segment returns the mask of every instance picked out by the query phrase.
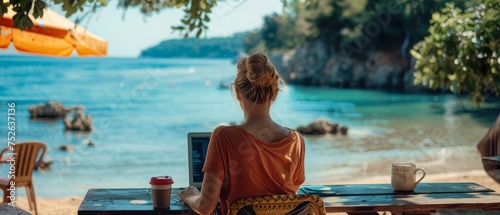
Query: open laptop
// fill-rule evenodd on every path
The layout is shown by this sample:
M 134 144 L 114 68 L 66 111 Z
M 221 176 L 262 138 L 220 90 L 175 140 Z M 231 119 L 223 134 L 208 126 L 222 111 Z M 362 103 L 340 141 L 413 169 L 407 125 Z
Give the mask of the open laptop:
M 203 180 L 204 175 L 202 171 L 205 161 L 206 154 L 208 147 L 209 141 L 210 143 L 211 132 L 189 132 L 188 135 L 188 148 L 189 170 L 189 186 L 196 186 L 200 191 Z

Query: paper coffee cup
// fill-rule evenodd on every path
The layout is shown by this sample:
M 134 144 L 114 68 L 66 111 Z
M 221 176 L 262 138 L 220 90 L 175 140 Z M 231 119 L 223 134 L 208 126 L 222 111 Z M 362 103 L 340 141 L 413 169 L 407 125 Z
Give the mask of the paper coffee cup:
M 173 183 L 174 183 L 171 177 L 169 176 L 159 176 L 155 177 L 152 177 L 150 181 L 152 197 L 153 205 L 156 208 L 165 208 L 170 207 L 171 193 L 171 188 Z

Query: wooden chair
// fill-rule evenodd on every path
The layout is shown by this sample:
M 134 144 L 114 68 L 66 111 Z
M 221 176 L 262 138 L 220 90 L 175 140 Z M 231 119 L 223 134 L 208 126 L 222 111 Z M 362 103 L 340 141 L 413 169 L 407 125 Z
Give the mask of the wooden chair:
M 15 163 L 11 163 L 15 168 L 15 174 L 12 174 L 16 177 L 11 179 L 7 178 L 0 178 L 0 188 L 4 191 L 3 200 L 4 202 L 8 202 L 10 193 L 7 190 L 10 186 L 11 181 L 15 182 L 15 187 L 26 187 L 26 192 L 30 207 L 30 211 L 34 209 L 36 215 L 37 213 L 36 200 L 32 178 L 32 174 L 35 168 L 35 164 L 41 162 L 43 157 L 46 150 L 45 144 L 38 142 L 26 142 L 15 144 L 14 148 L 14 152 L 9 151 L 11 150 L 7 147 L 0 152 L 0 157 L 7 152 L 12 153 L 16 153 L 12 156 L 15 156 Z M 8 154 L 6 155 L 9 157 L 12 155 Z
M 326 214 L 324 205 L 322 199 L 315 195 L 299 194 L 290 194 L 288 195 L 278 195 L 266 196 L 248 197 L 237 200 L 232 204 L 228 210 L 228 215 L 283 215 L 292 214 L 296 215 L 301 214 L 306 215 L 324 215 Z

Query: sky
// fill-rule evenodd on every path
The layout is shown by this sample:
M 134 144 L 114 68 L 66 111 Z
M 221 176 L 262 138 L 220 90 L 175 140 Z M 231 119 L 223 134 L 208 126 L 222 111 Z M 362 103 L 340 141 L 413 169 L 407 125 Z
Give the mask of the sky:
M 155 45 L 166 39 L 183 38 L 178 32 L 172 32 L 171 26 L 180 24 L 180 21 L 184 15 L 182 9 L 166 9 L 150 16 L 145 16 L 139 12 L 139 8 L 132 8 L 127 11 L 123 17 L 123 10 L 116 8 L 116 1 L 111 0 L 109 5 L 89 19 L 87 23 L 82 21 L 82 25 L 92 32 L 108 41 L 108 55 L 111 57 L 137 57 L 142 50 Z M 208 23 L 209 29 L 205 37 L 230 36 L 234 33 L 256 29 L 262 26 L 263 22 L 263 17 L 274 12 L 281 13 L 282 9 L 282 4 L 281 0 L 227 0 L 223 1 L 219 1 L 213 10 L 210 23 Z
M 171 30 L 171 26 L 180 25 L 180 21 L 184 15 L 182 9 L 165 9 L 157 13 L 146 16 L 140 13 L 139 8 L 131 8 L 124 13 L 123 9 L 116 9 L 117 1 L 112 0 L 108 0 L 109 4 L 80 24 L 94 34 L 108 41 L 108 57 L 136 57 L 140 55 L 141 50 L 154 46 L 167 39 L 179 39 L 183 36 Z M 282 13 L 283 6 L 281 0 L 219 0 L 212 12 L 210 16 L 211 20 L 208 24 L 209 30 L 201 36 L 204 37 L 211 37 L 230 36 L 235 33 L 257 29 L 261 27 L 263 23 L 263 16 L 275 13 Z M 8 50 L 0 50 L 1 54 L 11 54 L 16 53 L 11 44 Z M 48 7 L 56 11 L 60 11 L 60 5 L 53 5 Z M 76 17 L 72 16 L 68 18 L 73 22 Z

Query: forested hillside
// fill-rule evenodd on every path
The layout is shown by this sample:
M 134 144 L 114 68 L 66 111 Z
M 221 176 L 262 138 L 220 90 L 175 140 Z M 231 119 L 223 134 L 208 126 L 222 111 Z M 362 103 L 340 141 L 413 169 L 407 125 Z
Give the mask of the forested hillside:
M 170 58 L 233 58 L 238 55 L 238 53 L 243 51 L 243 38 L 247 35 L 244 33 L 239 33 L 229 37 L 220 37 L 204 39 L 191 38 L 185 39 L 180 39 L 166 40 L 157 45 L 142 51 L 140 57 Z

